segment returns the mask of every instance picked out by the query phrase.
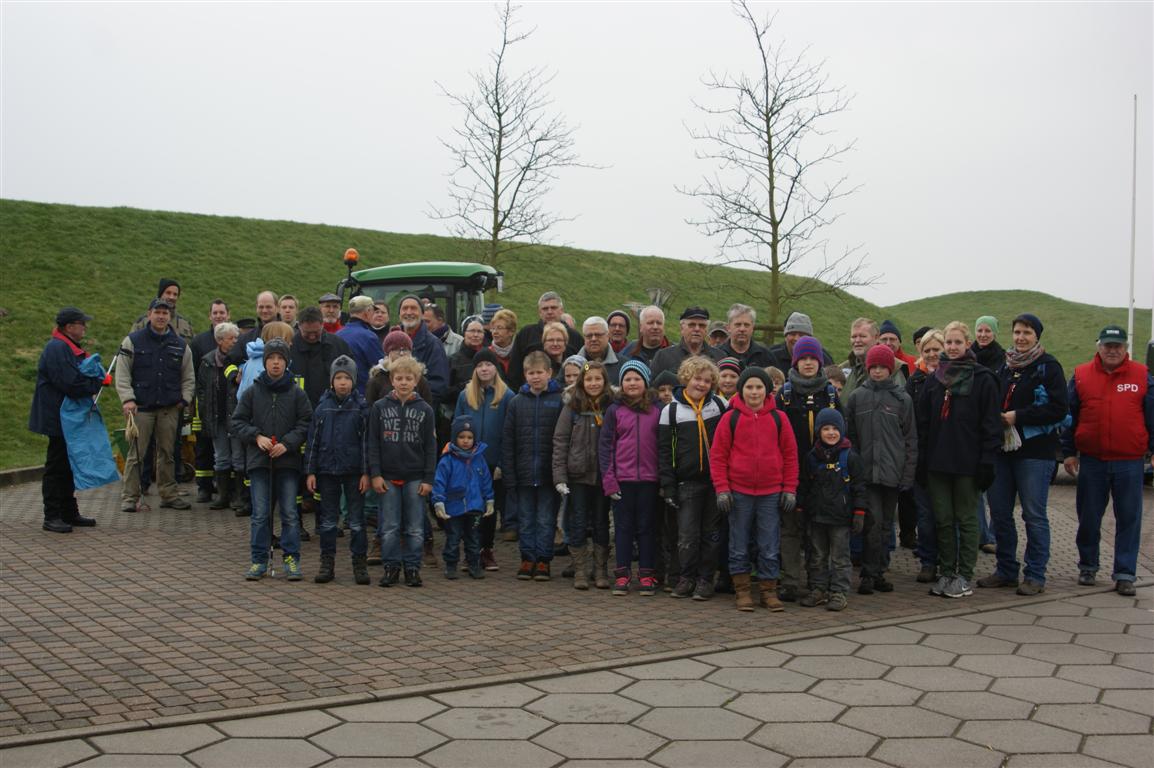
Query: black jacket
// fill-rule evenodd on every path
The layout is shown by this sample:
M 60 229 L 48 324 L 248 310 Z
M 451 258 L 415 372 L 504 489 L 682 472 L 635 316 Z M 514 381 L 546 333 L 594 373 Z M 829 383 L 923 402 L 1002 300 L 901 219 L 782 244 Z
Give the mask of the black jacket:
M 1005 349 L 995 340 L 984 348 L 980 347 L 976 341 L 972 344 L 971 349 L 974 353 L 978 363 L 995 372 L 1005 364 Z
M 307 343 L 298 329 L 293 338 L 290 353 L 290 366 L 294 375 L 303 378 L 305 391 L 314 409 L 319 403 L 321 398 L 331 385 L 330 376 L 331 364 L 340 355 L 350 355 L 349 347 L 345 340 L 334 334 L 322 331 L 320 339 L 315 343 Z
M 849 446 L 849 441 L 844 439 L 840 445 L 831 449 L 823 445 L 814 446 L 804 456 L 800 463 L 800 476 L 798 498 L 802 513 L 811 522 L 833 526 L 851 526 L 854 509 L 867 510 L 868 500 L 865 479 L 865 466 L 859 454 Z M 848 471 L 848 484 L 839 464 L 839 455 L 842 447 L 849 448 L 846 464 Z
M 950 394 L 948 409 L 944 408 L 948 388 L 936 374 L 928 377 L 923 392 L 915 406 L 918 442 L 918 468 L 952 475 L 976 476 L 980 465 L 992 465 L 1002 442 L 1003 433 L 1000 418 L 999 381 L 992 372 L 971 359 L 965 362 L 972 368 L 968 386 L 955 386 Z M 959 360 L 949 364 L 958 365 Z
M 502 441 L 502 470 L 506 487 L 535 487 L 552 485 L 552 460 L 553 440 L 556 424 L 562 409 L 562 387 L 554 380 L 550 380 L 546 389 L 541 394 L 533 394 L 526 383 L 510 402 L 507 410 Z
M 230 385 L 224 375 L 225 367 L 230 363 L 223 357 L 218 362 L 218 353 L 215 349 L 202 357 L 197 369 L 196 390 L 197 413 L 201 424 L 201 433 L 206 437 L 211 437 L 228 434 L 231 414 L 230 405 L 231 394 Z
M 449 380 L 446 397 L 441 401 L 451 411 L 455 408 L 459 395 L 471 378 L 473 370 L 473 357 L 478 351 L 462 343 L 460 349 L 449 358 Z
M 509 386 L 516 391 L 525 383 L 523 368 L 524 357 L 531 351 L 542 350 L 542 338 L 544 325 L 543 321 L 538 322 L 521 328 L 515 336 L 511 353 L 507 379 Z M 563 357 L 567 357 L 577 352 L 584 345 L 584 340 L 580 333 L 566 326 L 569 338 Z
M 786 382 L 774 396 L 778 408 L 788 417 L 798 445 L 798 457 L 804 457 L 812 449 L 817 438 L 814 427 L 817 415 L 822 409 L 831 407 L 842 413 L 842 405 L 836 390 L 825 375 L 819 370 L 817 376 L 809 380 L 804 379 L 794 370 L 786 371 L 787 377 Z
M 718 348 L 727 357 L 734 357 L 742 363 L 743 368 L 753 366 L 764 368 L 774 364 L 770 353 L 770 349 L 755 341 L 751 341 L 749 348 L 743 353 L 739 353 L 733 350 L 731 341 L 727 341 Z M 778 366 L 783 373 L 788 370 L 788 366 L 784 368 Z
M 305 457 L 305 472 L 310 474 L 353 475 L 367 474 L 364 461 L 368 406 L 363 396 L 354 390 L 342 400 L 338 399 L 335 392 L 329 388 L 322 397 L 312 417 Z
M 653 378 L 666 369 L 676 374 L 682 362 L 692 355 L 683 342 L 669 346 L 659 351 L 654 356 L 650 366 Z M 698 354 L 712 360 L 716 363 L 725 357 L 721 350 L 711 346 L 706 342 Z
M 781 343 L 770 347 L 768 351 L 771 364 L 787 374 L 792 365 L 792 357 L 785 343 Z M 835 364 L 835 362 L 829 352 L 823 349 L 823 358 L 822 367 Z
M 1068 415 L 1068 388 L 1061 364 L 1049 353 L 1043 353 L 1036 361 L 1022 369 L 1014 370 L 1003 364 L 996 372 L 1000 381 L 1000 412 L 1015 411 L 1015 427 L 1023 443 L 1018 450 L 1003 455 L 1010 459 L 1034 459 L 1055 460 L 1059 454 L 1059 436 L 1057 428 L 1025 439 L 1023 427 L 1041 427 L 1054 426 Z M 1038 391 L 1039 387 L 1046 393 L 1043 397 Z
M 709 394 L 702 408 L 702 416 L 705 432 L 703 441 L 693 407 L 687 403 L 682 386 L 675 389 L 673 401 L 662 409 L 658 425 L 658 463 L 661 487 L 669 487 L 681 482 L 694 481 L 711 484 L 709 457 L 710 448 L 717 425 L 728 406 L 719 395 Z
M 302 470 L 301 448 L 305 442 L 312 413 L 312 407 L 305 392 L 299 387 L 288 371 L 277 380 L 271 382 L 266 371 L 242 394 L 232 418 L 232 432 L 245 446 L 246 460 L 245 465 L 246 471 L 271 468 L 268 454 L 258 448 L 256 442 L 258 436 L 274 437 L 288 450 L 272 464 L 274 470 Z

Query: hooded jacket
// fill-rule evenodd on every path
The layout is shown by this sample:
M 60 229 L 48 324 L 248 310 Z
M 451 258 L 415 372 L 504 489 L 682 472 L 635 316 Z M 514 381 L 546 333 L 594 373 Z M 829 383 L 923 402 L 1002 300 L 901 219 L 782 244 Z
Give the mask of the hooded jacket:
M 437 457 L 437 443 L 435 431 L 435 416 L 431 406 L 415 393 L 406 401 L 402 403 L 394 390 L 374 403 L 369 412 L 366 457 L 370 477 L 382 477 L 387 480 L 433 482 Z
M 893 488 L 913 486 L 917 462 L 917 434 L 912 399 L 891 376 L 880 383 L 869 378 L 850 394 L 844 409 L 848 440 L 858 448 L 867 470 L 864 479 L 867 483 Z
M 562 408 L 561 386 L 554 380 L 550 380 L 542 393 L 533 393 L 528 384 L 523 385 L 518 393 L 509 403 L 503 431 L 502 446 L 503 461 L 501 465 L 506 487 L 537 487 L 551 484 L 553 440 L 554 430 Z
M 854 510 L 866 510 L 868 506 L 865 464 L 848 439 L 844 438 L 837 446 L 829 447 L 819 441 L 806 453 L 801 465 L 798 495 L 799 507 L 810 522 L 832 526 L 848 526 L 852 524 Z M 842 449 L 849 449 L 846 464 L 847 472 L 844 476 L 838 462 Z
M 365 459 L 365 443 L 367 436 L 368 405 L 362 395 L 354 390 L 344 398 L 339 398 L 331 387 L 322 396 L 312 417 L 305 457 L 305 470 L 307 474 L 351 475 L 367 474 Z
M 258 436 L 274 437 L 288 450 L 271 465 L 274 470 L 300 470 L 302 466 L 301 448 L 306 439 L 312 411 L 307 395 L 296 383 L 287 370 L 279 379 L 273 380 L 263 372 L 241 397 L 232 418 L 232 433 L 245 444 L 246 471 L 271 468 L 268 454 L 258 448 L 256 442 Z
M 451 442 L 437 464 L 432 494 L 432 502 L 444 504 L 446 513 L 451 517 L 458 517 L 467 514 L 479 514 L 485 510 L 486 503 L 494 498 L 491 474 L 484 457 L 486 445 L 478 441 L 470 451 L 465 451 Z
M 461 416 L 468 416 L 473 420 L 476 427 L 475 440 L 486 445 L 485 454 L 486 461 L 490 469 L 501 466 L 502 460 L 504 426 L 509 406 L 514 397 L 513 391 L 506 389 L 503 397 L 496 408 L 492 407 L 495 390 L 491 386 L 486 388 L 479 408 L 474 409 L 469 406 L 466 392 L 463 390 L 459 393 L 454 414 L 454 419 Z
M 706 395 L 701 410 L 701 424 L 695 410 L 686 397 L 682 386 L 674 389 L 673 401 L 663 408 L 660 415 L 658 430 L 658 453 L 660 480 L 662 487 L 668 487 L 683 482 L 710 482 L 710 447 L 714 438 L 717 425 L 728 406 L 724 398 L 712 393 Z
M 778 413 L 772 397 L 767 397 L 764 406 L 757 412 L 753 412 L 738 394 L 730 402 L 730 410 L 722 416 L 716 429 L 710 455 L 712 480 L 717 493 L 735 492 L 761 496 L 796 491 L 798 480 L 798 462 L 797 445 L 788 419 Z M 738 419 L 736 429 L 729 424 L 734 418 Z
M 604 411 L 579 411 L 574 408 L 572 393 L 568 391 L 563 394 L 564 406 L 558 419 L 553 434 L 552 476 L 554 484 L 565 483 L 579 483 L 585 485 L 599 485 L 599 442 L 601 426 L 604 420 Z M 606 410 L 611 402 L 604 394 L 601 399 L 602 408 Z
M 606 412 L 599 439 L 599 456 L 603 491 L 608 496 L 620 492 L 622 482 L 659 482 L 657 439 L 661 410 L 659 401 L 653 401 L 648 410 L 643 411 L 629 407 L 623 402 L 613 403 Z

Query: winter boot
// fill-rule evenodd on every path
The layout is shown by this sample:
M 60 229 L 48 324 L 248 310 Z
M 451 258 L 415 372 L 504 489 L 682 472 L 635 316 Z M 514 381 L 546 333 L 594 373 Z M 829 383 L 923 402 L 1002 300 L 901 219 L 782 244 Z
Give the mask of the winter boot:
M 587 573 L 588 549 L 585 547 L 571 547 L 571 551 L 575 572 L 573 585 L 575 589 L 582 590 L 588 590 L 589 586 L 588 571 Z
M 314 583 L 327 583 L 332 581 L 334 578 L 335 555 L 331 553 L 325 553 L 321 552 L 321 558 L 320 569 L 314 579 Z
M 367 560 L 365 555 L 352 555 L 352 568 L 355 583 L 359 585 L 366 585 L 370 584 L 370 579 L 367 569 Z
M 760 597 L 759 604 L 765 608 L 772 612 L 779 612 L 784 611 L 784 606 L 778 595 L 776 579 L 770 579 L 760 581 Z
M 609 547 L 606 545 L 594 545 L 594 581 L 596 589 L 609 589 L 611 584 L 607 569 L 607 564 L 609 552 Z
M 577 570 L 575 551 L 576 547 L 567 547 L 568 553 L 570 557 L 568 565 L 562 570 L 562 578 L 574 578 Z
M 749 612 L 754 610 L 754 603 L 751 594 L 751 578 L 749 573 L 742 574 L 733 574 L 731 577 L 735 595 L 736 595 L 736 606 L 739 611 Z
M 233 482 L 230 472 L 218 472 L 216 475 L 216 483 L 218 490 L 218 497 L 210 503 L 209 509 L 214 510 L 221 510 L 229 508 L 232 500 L 233 490 Z

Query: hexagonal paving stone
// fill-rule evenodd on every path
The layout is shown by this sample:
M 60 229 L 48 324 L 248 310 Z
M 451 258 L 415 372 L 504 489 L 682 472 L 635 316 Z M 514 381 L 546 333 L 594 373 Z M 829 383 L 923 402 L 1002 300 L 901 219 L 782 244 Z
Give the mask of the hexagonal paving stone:
M 597 671 L 531 681 L 528 685 L 545 692 L 552 693 L 613 693 L 632 683 L 632 679 L 610 671 Z
M 1085 703 L 1097 701 L 1099 689 L 1071 681 L 1052 678 L 1005 678 L 994 682 L 990 688 L 992 692 L 1036 703 Z
M 890 768 L 870 758 L 855 757 L 847 758 L 837 758 L 821 757 L 819 758 L 803 758 L 797 759 L 790 763 L 790 768 Z
M 909 667 L 907 668 L 895 668 L 885 676 L 886 680 L 925 691 L 968 691 L 985 690 L 993 679 L 987 676 L 953 667 Z
M 667 768 L 777 768 L 785 763 L 788 758 L 768 750 L 743 741 L 678 741 L 667 746 L 651 758 L 651 761 Z
M 1128 689 L 1149 688 L 1154 688 L 1154 675 L 1129 669 L 1114 666 L 1096 665 L 1067 665 L 1059 668 L 1056 677 L 1102 688 Z
M 977 692 L 936 692 L 928 693 L 918 702 L 918 706 L 955 717 L 961 720 L 1003 720 L 1028 719 L 1034 707 L 1030 702 L 983 691 Z
M 455 740 L 436 749 L 422 756 L 423 760 L 438 768 L 506 768 L 511 765 L 520 768 L 549 768 L 565 760 L 561 756 L 529 742 L 523 741 L 493 741 Z
M 183 754 L 218 741 L 224 737 L 218 731 L 205 724 L 192 725 L 130 732 L 93 737 L 90 742 L 104 753 L 142 754 Z
M 657 708 L 638 719 L 634 724 L 638 727 L 670 739 L 683 740 L 743 739 L 761 724 L 752 719 L 724 709 L 711 707 L 691 708 Z
M 328 728 L 338 725 L 340 721 L 322 712 L 314 710 L 226 721 L 216 723 L 216 727 L 229 736 L 263 738 L 279 737 L 290 738 L 307 738 Z
M 1141 690 L 1109 690 L 1102 693 L 1101 702 L 1107 705 L 1154 717 L 1154 698 L 1149 692 Z
M 961 617 L 945 617 L 900 625 L 904 628 L 928 634 L 951 634 L 968 635 L 977 634 L 983 629 L 984 625 L 969 621 Z
M 562 764 L 557 768 L 653 768 L 654 764 L 646 760 L 604 759 L 587 760 L 583 759 L 581 760 L 569 760 Z
M 1154 672 L 1154 654 L 1148 653 L 1131 653 L 1129 654 L 1118 654 L 1114 659 L 1113 663 L 1118 666 L 1128 667 L 1127 668 L 1149 673 Z
M 97 755 L 97 751 L 79 739 L 72 739 L 57 742 L 8 748 L 0 751 L 0 765 L 34 768 L 59 768 L 79 761 L 87 757 Z
M 1114 653 L 1139 653 L 1148 652 L 1150 648 L 1150 639 L 1141 636 L 1130 634 L 1119 635 L 1115 634 L 1082 634 L 1075 637 L 1074 642 L 1078 645 Z
M 549 727 L 551 722 L 521 709 L 496 707 L 468 708 L 461 707 L 451 709 L 424 721 L 423 725 L 453 739 L 528 739 Z
M 195 768 L 195 766 L 183 757 L 178 755 L 135 754 L 105 754 L 72 766 L 69 768 Z M 0 753 L 0 765 L 10 765 L 2 760 L 4 754 Z M 19 764 L 12 763 L 13 768 Z
M 222 741 L 188 754 L 187 758 L 201 768 L 235 768 L 239 766 L 280 766 L 284 768 L 311 768 L 329 760 L 330 756 L 307 741 L 296 739 L 262 739 L 235 738 Z
M 1015 653 L 1016 656 L 1040 660 L 1056 664 L 1110 664 L 1113 658 L 1113 654 L 1100 650 L 1078 645 L 1054 644 L 1022 644 Z
M 339 757 L 317 768 L 427 768 L 427 764 L 415 758 L 387 758 L 375 757 L 371 758 L 357 757 Z
M 1114 608 L 1133 608 L 1137 600 L 1133 598 L 1122 597 L 1111 591 L 1112 592 L 1101 592 L 1067 599 L 1066 602 L 1091 608 L 1101 607 Z
M 666 743 L 664 739 L 631 725 L 611 724 L 565 724 L 556 726 L 535 739 L 534 743 L 566 757 L 590 759 L 617 759 L 644 758 Z
M 1095 607 L 1090 612 L 1089 616 L 1127 624 L 1149 624 L 1154 623 L 1154 614 L 1149 609 L 1121 607 Z
M 1032 614 L 1038 616 L 1085 616 L 1089 611 L 1089 607 L 1077 605 L 1063 600 L 1061 601 L 1049 601 L 1021 607 L 1014 609 L 1020 612 Z
M 934 634 L 926 637 L 922 644 L 931 647 L 960 654 L 1005 654 L 1014 652 L 1015 644 L 1007 641 L 982 635 L 952 635 L 948 634 L 938 635 Z
M 619 695 L 653 706 L 677 707 L 690 706 L 719 706 L 730 700 L 736 695 L 734 691 L 711 683 L 699 680 L 649 680 L 638 682 L 620 691 Z
M 1126 629 L 1125 624 L 1091 616 L 1080 616 L 1076 617 L 1060 616 L 1058 617 L 1045 617 L 1038 620 L 1038 625 L 1074 633 L 1124 633 Z
M 1008 626 L 1000 625 L 987 627 L 982 634 L 989 637 L 993 637 L 1015 643 L 1067 643 L 1072 639 L 1073 633 L 1049 628 L 1042 626 Z
M 1046 704 L 1040 705 L 1034 715 L 1033 720 L 1084 734 L 1110 734 L 1147 733 L 1150 729 L 1150 718 L 1145 716 L 1107 706 L 1102 704 Z
M 1038 617 L 1034 615 L 1011 609 L 1000 609 L 988 611 L 981 611 L 971 615 L 967 615 L 966 620 L 987 625 L 1029 625 L 1034 623 Z
M 1091 736 L 1087 738 L 1082 750 L 1086 754 L 1133 768 L 1150 768 L 1150 755 L 1154 753 L 1154 736 L 1146 735 L 1112 735 L 1110 736 Z
M 948 666 L 954 659 L 956 654 L 920 645 L 867 645 L 858 650 L 855 656 L 890 666 Z
M 955 667 L 995 677 L 1031 677 L 1050 676 L 1056 668 L 1055 664 L 1022 657 L 1015 655 L 972 655 L 960 656 L 954 663 Z
M 725 706 L 726 708 L 749 716 L 767 723 L 776 722 L 799 722 L 832 721 L 845 709 L 844 705 L 804 693 L 745 693 Z
M 1116 764 L 1103 761 L 1086 755 L 1075 753 L 1051 754 L 1011 755 L 1007 764 L 1007 768 L 1115 768 Z
M 854 657 L 836 658 L 838 657 L 796 657 L 785 665 L 786 669 L 819 678 L 828 679 L 860 679 L 879 678 L 890 669 L 886 665 Z
M 813 695 L 851 706 L 880 705 L 911 705 L 922 695 L 921 691 L 894 683 L 880 680 L 826 680 L 819 683 L 809 692 Z
M 844 725 L 887 738 L 914 737 L 943 737 L 952 735 L 960 720 L 913 706 L 903 707 L 856 707 L 850 709 L 837 721 Z
M 548 695 L 526 706 L 528 710 L 558 723 L 628 723 L 646 711 L 647 706 L 615 694 L 589 693 L 564 693 Z
M 939 738 L 916 739 L 892 739 L 884 741 L 873 754 L 877 759 L 901 768 L 939 768 L 943 763 L 943 756 L 948 755 L 950 768 L 999 768 L 1005 756 L 998 752 L 955 739 Z
M 747 692 L 805 691 L 816 682 L 816 678 L 786 669 L 770 668 L 729 668 L 716 671 L 708 677 L 707 681 L 735 691 Z
M 617 670 L 622 674 L 638 679 L 701 679 L 715 670 L 713 666 L 691 659 L 676 660 L 628 667 Z
M 519 683 L 481 687 L 433 695 L 432 698 L 451 707 L 520 707 L 542 696 L 542 692 Z
M 1027 721 L 971 721 L 962 725 L 957 734 L 957 738 L 962 739 L 1005 752 L 1077 752 L 1081 737 L 1077 734 L 1037 722 Z
M 362 704 L 329 709 L 328 712 L 340 719 L 349 722 L 418 722 L 446 709 L 444 705 L 425 697 L 413 697 Z
M 312 741 L 335 756 L 406 757 L 418 755 L 446 741 L 443 736 L 420 725 L 408 723 L 347 723 L 313 737 Z
M 818 637 L 809 639 L 794 641 L 773 645 L 772 648 L 791 655 L 822 655 L 847 656 L 855 652 L 860 644 L 848 641 L 835 637 Z
M 890 626 L 857 631 L 838 635 L 841 639 L 862 644 L 916 644 L 924 637 L 925 633 L 907 628 L 896 626 Z
M 794 757 L 866 756 L 877 742 L 877 737 L 834 723 L 785 723 L 765 725 L 749 739 L 774 751 Z
M 717 667 L 778 667 L 790 659 L 789 655 L 767 647 L 758 647 L 711 654 L 695 657 L 699 660 Z

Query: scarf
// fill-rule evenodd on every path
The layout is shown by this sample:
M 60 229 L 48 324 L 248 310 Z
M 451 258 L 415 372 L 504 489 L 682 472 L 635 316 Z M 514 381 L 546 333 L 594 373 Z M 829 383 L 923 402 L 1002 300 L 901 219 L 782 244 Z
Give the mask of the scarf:
M 709 441 L 703 416 L 703 407 L 708 401 L 708 395 L 704 396 L 697 403 L 685 393 L 685 402 L 690 406 L 694 413 L 696 418 L 698 433 L 698 443 L 699 471 L 704 472 L 704 458 L 709 450 Z
M 504 359 L 508 358 L 513 348 L 513 342 L 503 347 L 497 345 L 496 342 L 492 342 L 489 347 L 498 358 Z
M 950 411 L 951 398 L 955 396 L 968 396 L 972 390 L 976 359 L 972 350 L 967 350 L 962 357 L 951 360 L 943 360 L 933 375 L 945 388 L 945 393 L 940 411 L 940 418 L 944 421 L 948 419 Z
M 1041 344 L 1039 343 L 1025 352 L 1019 352 L 1014 349 L 1006 350 L 1005 355 L 1006 365 L 1012 370 L 1020 370 L 1032 364 L 1044 354 L 1044 350 Z
M 808 396 L 825 390 L 828 380 L 820 370 L 817 375 L 808 378 L 801 375 L 795 367 L 788 370 L 788 379 L 791 385 L 793 392 L 803 396 Z
M 51 338 L 62 341 L 68 346 L 75 356 L 82 358 L 87 357 L 87 353 L 81 348 L 71 339 L 58 328 L 55 328 L 52 333 Z
M 615 341 L 611 340 L 610 345 L 615 353 L 620 353 L 629 343 L 629 339 L 625 339 L 620 341 Z

